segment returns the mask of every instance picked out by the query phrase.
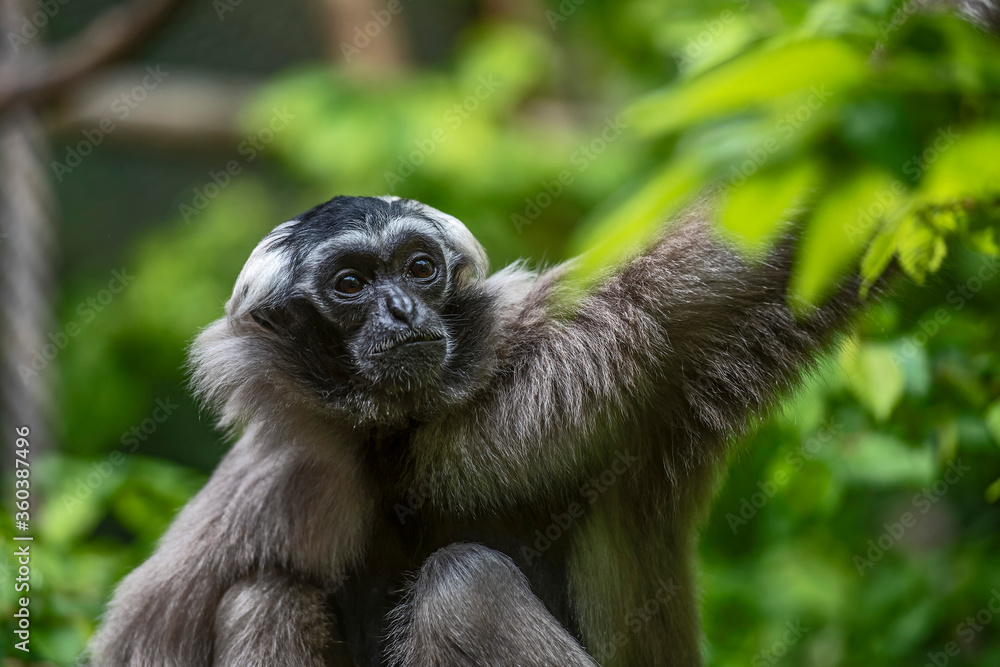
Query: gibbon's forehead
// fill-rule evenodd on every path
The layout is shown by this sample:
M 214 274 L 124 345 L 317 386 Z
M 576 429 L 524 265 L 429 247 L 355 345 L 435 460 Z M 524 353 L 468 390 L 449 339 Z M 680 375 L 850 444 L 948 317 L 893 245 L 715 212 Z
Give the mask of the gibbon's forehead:
M 437 245 L 449 245 L 449 237 L 460 233 L 469 234 L 456 219 L 452 225 L 441 224 L 447 220 L 445 214 L 410 200 L 353 197 L 343 201 L 334 200 L 300 217 L 292 236 L 306 248 L 302 263 L 307 270 L 314 269 L 333 253 L 341 249 L 364 250 L 383 257 L 405 236 L 420 236 Z
M 434 240 L 463 255 L 474 264 L 485 263 L 485 252 L 465 226 L 457 219 L 420 202 L 396 197 L 337 197 L 306 212 L 287 224 L 287 231 L 281 225 L 272 233 L 282 238 L 273 245 L 273 250 L 286 253 L 297 267 L 311 269 L 339 247 L 366 248 L 377 254 L 384 250 L 402 235 L 409 233 L 421 235 Z
M 289 239 L 311 251 L 319 246 L 356 236 L 382 236 L 391 223 L 400 219 L 410 217 L 413 212 L 413 207 L 407 205 L 410 201 L 397 198 L 379 197 L 357 197 L 339 196 L 300 215 L 293 221 L 295 228 Z

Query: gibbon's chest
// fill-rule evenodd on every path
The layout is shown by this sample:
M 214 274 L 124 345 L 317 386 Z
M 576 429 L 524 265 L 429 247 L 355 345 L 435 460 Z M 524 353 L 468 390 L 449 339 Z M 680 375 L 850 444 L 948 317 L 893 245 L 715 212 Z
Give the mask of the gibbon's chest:
M 406 585 L 419 570 L 424 561 L 437 550 L 458 542 L 478 543 L 508 555 L 527 577 L 533 591 L 557 619 L 575 635 L 579 636 L 578 624 L 570 610 L 566 564 L 566 554 L 571 542 L 569 534 L 575 527 L 563 519 L 560 535 L 555 537 L 553 527 L 560 525 L 560 517 L 529 507 L 516 508 L 502 516 L 481 517 L 474 519 L 448 516 L 428 503 L 415 503 L 413 494 L 407 493 L 388 499 L 384 504 L 373 533 L 371 545 L 362 565 L 348 575 L 331 597 L 331 608 L 341 635 L 357 665 L 383 665 L 390 612 L 403 601 Z

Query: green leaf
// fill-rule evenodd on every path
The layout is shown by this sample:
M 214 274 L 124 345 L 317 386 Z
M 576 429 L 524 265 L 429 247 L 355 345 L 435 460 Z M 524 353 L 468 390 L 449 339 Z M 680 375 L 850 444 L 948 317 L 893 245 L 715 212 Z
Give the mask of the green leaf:
M 581 257 L 574 263 L 571 279 L 584 289 L 604 270 L 617 265 L 652 239 L 661 229 L 665 217 L 698 191 L 705 181 L 705 170 L 699 162 L 690 158 L 681 158 L 673 161 L 657 173 L 621 204 L 594 222 L 585 226 L 571 245 Z
M 896 228 L 887 228 L 880 231 L 872 241 L 864 255 L 861 264 L 861 272 L 864 279 L 866 288 L 871 286 L 883 273 L 895 254 L 897 245 Z
M 905 337 L 893 343 L 893 361 L 898 364 L 905 378 L 906 390 L 908 394 L 918 397 L 926 396 L 932 385 L 931 370 L 926 348 L 910 337 Z
M 917 217 L 912 217 L 904 222 L 897 237 L 897 253 L 902 266 L 909 276 L 917 282 L 922 284 L 928 274 L 936 272 L 940 267 L 947 253 L 947 245 L 941 233 Z
M 996 443 L 1000 447 L 1000 400 L 997 400 L 988 408 L 984 420 L 985 425 Z
M 947 462 L 953 460 L 958 448 L 959 442 L 959 428 L 957 420 L 953 417 L 947 418 L 935 427 L 933 432 L 938 450 L 938 457 L 941 462 Z
M 855 442 L 841 449 L 842 455 L 834 462 L 839 474 L 846 480 L 861 482 L 874 485 L 887 486 L 911 483 L 923 484 L 934 480 L 937 468 L 933 454 L 929 448 L 916 449 L 891 436 L 881 433 L 874 432 L 864 434 Z
M 702 75 L 651 95 L 639 101 L 628 110 L 629 117 L 639 130 L 649 133 L 666 133 L 689 124 L 750 107 L 769 106 L 789 94 L 810 92 L 813 96 L 813 104 L 825 104 L 831 96 L 862 81 L 867 73 L 866 58 L 844 43 L 831 40 L 806 40 L 758 50 Z
M 944 203 L 968 197 L 974 198 L 991 196 L 1000 193 L 1000 128 L 994 126 L 964 133 L 949 126 L 938 132 L 935 139 L 924 152 L 924 160 L 929 164 L 919 194 L 921 199 L 933 203 Z
M 971 248 L 978 252 L 995 256 L 1000 256 L 1000 246 L 997 242 L 994 228 L 988 228 L 971 232 L 965 235 L 965 240 Z
M 47 543 L 60 546 L 69 544 L 85 535 L 95 527 L 107 511 L 108 500 L 124 482 L 126 476 L 115 459 L 109 457 L 95 462 L 63 456 L 46 458 L 43 463 L 44 478 L 54 485 L 51 491 L 58 491 L 48 496 L 41 510 L 41 534 Z
M 988 503 L 995 503 L 1000 497 L 1000 479 L 996 479 L 987 489 L 985 493 L 985 497 Z
M 748 253 L 754 255 L 763 252 L 789 219 L 792 210 L 801 204 L 808 191 L 818 180 L 818 170 L 816 164 L 810 161 L 803 161 L 763 171 L 746 180 L 743 184 L 732 188 L 722 208 L 719 220 L 720 228 Z
M 878 421 L 885 421 L 904 394 L 906 384 L 904 372 L 897 357 L 897 350 L 893 345 L 878 343 L 868 343 L 861 346 L 855 354 L 845 358 L 843 366 L 850 380 L 850 390 Z
M 800 312 L 818 304 L 833 291 L 837 283 L 851 268 L 852 263 L 856 261 L 881 222 L 881 215 L 893 213 L 906 202 L 901 183 L 880 170 L 871 169 L 861 172 L 835 188 L 824 197 L 807 223 L 791 283 L 793 304 Z

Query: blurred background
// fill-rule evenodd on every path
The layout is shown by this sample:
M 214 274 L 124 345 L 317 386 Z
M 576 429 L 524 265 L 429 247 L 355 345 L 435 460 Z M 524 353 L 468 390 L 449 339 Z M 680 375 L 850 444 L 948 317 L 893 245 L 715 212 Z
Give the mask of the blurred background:
M 75 664 L 116 581 L 146 557 L 177 511 L 205 480 L 227 445 L 186 389 L 185 348 L 197 331 L 219 316 L 242 262 L 267 230 L 335 194 L 392 194 L 419 199 L 462 219 L 484 243 L 496 267 L 519 257 L 546 264 L 589 249 L 584 271 L 613 261 L 658 227 L 659 220 L 708 188 L 720 196 L 720 228 L 753 257 L 789 216 L 805 229 L 794 287 L 796 308 L 806 309 L 857 262 L 872 281 L 892 262 L 899 267 L 890 298 L 873 306 L 852 338 L 740 448 L 704 531 L 701 574 L 708 665 L 1000 665 L 1000 261 L 1000 43 L 989 7 L 975 2 L 587 0 L 202 0 L 0 0 L 0 292 L 3 549 L 0 553 L 0 646 L 6 664 Z M 14 467 L 16 425 L 31 427 L 31 654 L 15 650 Z

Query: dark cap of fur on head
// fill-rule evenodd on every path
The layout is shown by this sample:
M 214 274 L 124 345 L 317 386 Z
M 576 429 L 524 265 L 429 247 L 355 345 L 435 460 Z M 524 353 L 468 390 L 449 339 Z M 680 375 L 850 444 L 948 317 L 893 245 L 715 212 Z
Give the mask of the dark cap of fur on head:
M 310 269 L 328 253 L 332 244 L 343 242 L 348 236 L 355 235 L 367 239 L 387 238 L 404 225 L 431 227 L 447 243 L 452 254 L 448 263 L 459 267 L 465 280 L 485 279 L 489 269 L 488 259 L 484 249 L 462 222 L 456 218 L 415 200 L 389 196 L 373 197 L 338 196 L 277 227 L 260 242 L 247 261 L 237 280 L 227 311 L 231 318 L 241 318 L 256 308 L 274 306 L 295 292 L 309 292 Z

